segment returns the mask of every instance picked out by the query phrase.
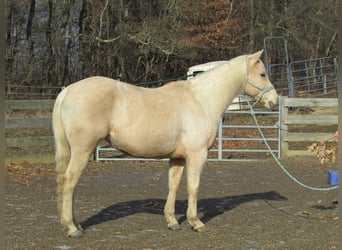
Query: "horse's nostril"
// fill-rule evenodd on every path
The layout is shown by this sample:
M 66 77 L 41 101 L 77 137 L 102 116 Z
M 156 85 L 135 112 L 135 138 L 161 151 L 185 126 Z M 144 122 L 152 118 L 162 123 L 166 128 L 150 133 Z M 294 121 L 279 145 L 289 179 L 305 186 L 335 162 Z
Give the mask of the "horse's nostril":
M 272 101 L 269 101 L 268 104 L 269 104 L 269 108 L 272 110 L 275 105 L 274 104 Z

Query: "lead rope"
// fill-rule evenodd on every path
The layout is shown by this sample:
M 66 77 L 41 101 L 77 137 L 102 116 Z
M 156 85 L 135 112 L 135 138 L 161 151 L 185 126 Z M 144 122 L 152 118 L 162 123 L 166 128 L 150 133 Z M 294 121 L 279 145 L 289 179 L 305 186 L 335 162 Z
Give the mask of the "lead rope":
M 333 190 L 338 188 L 338 186 L 335 186 L 324 188 L 310 186 L 303 183 L 296 178 L 286 170 L 286 169 L 273 152 L 265 137 L 260 128 L 260 126 L 257 121 L 253 107 L 262 97 L 266 92 L 270 91 L 274 88 L 273 86 L 263 89 L 261 89 L 249 82 L 248 75 L 248 65 L 247 54 L 245 58 L 246 60 L 246 77 L 245 81 L 243 85 L 243 94 L 245 94 L 245 89 L 247 85 L 248 84 L 262 91 L 262 93 L 252 105 L 250 103 L 248 99 L 246 100 L 251 112 L 250 112 L 252 116 L 257 128 L 259 133 L 263 140 L 268 150 L 282 171 L 288 176 L 295 182 L 300 185 L 300 186 L 310 190 L 319 191 L 328 191 Z
M 308 189 L 316 191 L 328 191 L 333 190 L 338 188 L 338 186 L 334 186 L 325 188 L 315 187 L 310 186 L 303 183 L 290 174 L 279 160 L 275 155 L 272 150 L 267 141 L 264 135 L 261 130 L 256 118 L 254 110 L 252 106 L 248 100 L 247 101 L 247 102 L 251 112 L 251 114 L 259 132 L 267 148 L 274 159 L 283 172 L 288 176 L 295 182 L 301 186 Z

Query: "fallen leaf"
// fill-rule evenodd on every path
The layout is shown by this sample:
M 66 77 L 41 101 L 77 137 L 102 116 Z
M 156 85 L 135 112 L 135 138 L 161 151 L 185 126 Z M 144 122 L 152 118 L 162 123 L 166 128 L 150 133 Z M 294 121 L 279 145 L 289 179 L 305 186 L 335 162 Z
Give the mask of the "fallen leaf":
M 310 215 L 310 212 L 309 212 L 305 210 L 301 213 L 305 215 Z

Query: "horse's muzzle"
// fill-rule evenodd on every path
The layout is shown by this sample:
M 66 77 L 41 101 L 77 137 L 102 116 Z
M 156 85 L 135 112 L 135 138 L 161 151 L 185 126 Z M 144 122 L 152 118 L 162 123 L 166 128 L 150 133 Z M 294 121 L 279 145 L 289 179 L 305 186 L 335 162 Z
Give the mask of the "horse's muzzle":
M 277 103 L 273 101 L 267 100 L 268 101 L 264 101 L 263 104 L 266 109 L 273 110 L 277 104 Z
M 268 105 L 270 110 L 274 110 L 273 109 L 276 104 L 271 101 L 268 101 Z

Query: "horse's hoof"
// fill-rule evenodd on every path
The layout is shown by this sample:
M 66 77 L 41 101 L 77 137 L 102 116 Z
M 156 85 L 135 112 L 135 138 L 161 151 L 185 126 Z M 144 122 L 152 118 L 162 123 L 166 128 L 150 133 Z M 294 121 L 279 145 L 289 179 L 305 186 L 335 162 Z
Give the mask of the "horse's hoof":
M 80 224 L 77 225 L 78 230 L 82 232 L 83 234 L 84 230 Z
M 69 231 L 68 236 L 71 237 L 81 237 L 85 234 L 82 233 L 84 232 L 80 230 L 76 230 L 70 233 Z
M 176 224 L 168 225 L 168 229 L 173 230 L 173 231 L 180 230 L 180 225 L 178 223 L 174 223 Z
M 193 228 L 193 230 L 199 233 L 203 233 L 208 231 L 209 229 L 205 226 L 201 226 L 197 228 Z

